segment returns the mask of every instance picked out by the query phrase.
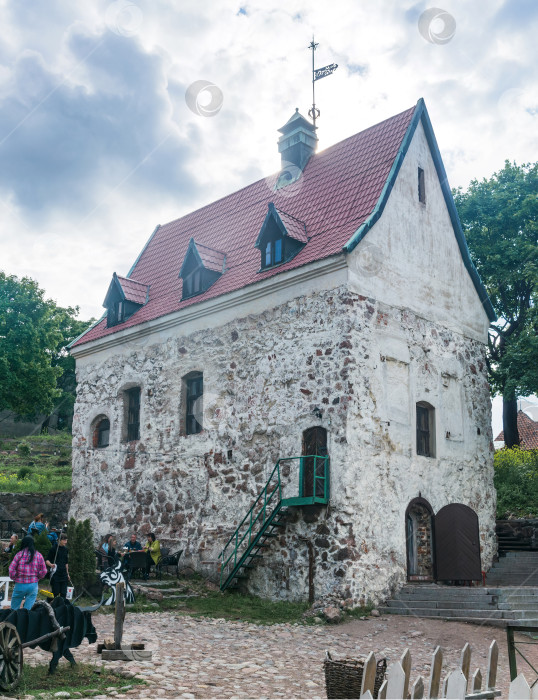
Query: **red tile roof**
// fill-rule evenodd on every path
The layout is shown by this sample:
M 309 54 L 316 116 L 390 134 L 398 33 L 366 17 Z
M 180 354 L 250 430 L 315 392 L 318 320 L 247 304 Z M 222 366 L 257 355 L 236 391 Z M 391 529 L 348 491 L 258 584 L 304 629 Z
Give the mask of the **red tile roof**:
M 215 250 L 195 241 L 195 245 L 203 265 L 206 269 L 215 271 L 221 273 L 223 273 L 226 254 L 221 251 Z
M 517 415 L 517 426 L 520 439 L 520 447 L 523 449 L 538 449 L 538 423 L 528 416 L 527 414 L 520 410 Z M 501 432 L 494 441 L 504 441 L 504 431 Z
M 117 275 L 117 278 L 123 290 L 126 300 L 139 304 L 145 304 L 148 292 L 148 284 L 142 283 L 130 278 L 122 277 Z
M 306 243 L 308 240 L 306 229 L 306 224 L 298 219 L 277 208 L 276 209 L 290 237 L 301 242 Z
M 301 177 L 296 182 L 275 191 L 274 186 L 277 176 L 263 179 L 170 223 L 158 227 L 142 252 L 130 274 L 138 283 L 150 285 L 149 301 L 124 323 L 108 328 L 103 319 L 73 344 L 80 345 L 227 293 L 309 263 L 341 253 L 343 247 L 358 228 L 370 215 L 379 199 L 414 113 L 414 107 L 340 142 L 310 158 Z M 267 213 L 269 202 L 274 202 L 292 236 L 300 235 L 296 219 L 306 224 L 308 242 L 294 258 L 281 266 L 260 272 L 260 252 L 254 245 Z M 226 271 L 205 293 L 182 300 L 182 281 L 178 276 L 191 237 L 195 239 L 199 251 L 202 246 L 226 252 Z

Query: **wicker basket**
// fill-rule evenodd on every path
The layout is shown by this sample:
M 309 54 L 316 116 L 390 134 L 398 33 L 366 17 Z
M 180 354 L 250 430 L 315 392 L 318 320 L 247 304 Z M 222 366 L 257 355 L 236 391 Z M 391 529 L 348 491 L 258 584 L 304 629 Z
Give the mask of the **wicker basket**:
M 361 693 L 361 686 L 364 667 L 366 659 L 365 657 L 355 659 L 347 657 L 340 660 L 333 659 L 327 650 L 324 666 L 327 698 L 359 698 Z M 386 658 L 382 658 L 377 662 L 377 666 L 375 679 L 373 696 L 377 699 L 379 691 L 384 679 L 387 666 Z

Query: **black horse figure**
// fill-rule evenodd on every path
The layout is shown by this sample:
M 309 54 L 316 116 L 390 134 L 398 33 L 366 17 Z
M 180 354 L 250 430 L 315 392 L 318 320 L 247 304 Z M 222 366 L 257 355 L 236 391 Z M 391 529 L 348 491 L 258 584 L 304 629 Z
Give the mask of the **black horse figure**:
M 97 641 L 97 634 L 91 618 L 91 612 L 99 607 L 99 604 L 90 608 L 82 608 L 74 605 L 61 597 L 57 597 L 48 605 L 36 603 L 32 610 L 21 609 L 15 610 L 8 609 L 0 611 L 0 622 L 9 622 L 15 626 L 20 637 L 22 644 L 35 640 L 53 631 L 57 626 L 70 628 L 62 636 L 47 640 L 35 645 L 30 644 L 30 649 L 37 646 L 46 651 L 51 651 L 53 655 L 49 665 L 49 673 L 54 673 L 62 656 L 66 658 L 72 665 L 77 664 L 70 650 L 79 646 L 85 637 L 91 645 Z M 51 609 L 55 619 L 52 618 Z
M 125 603 L 135 603 L 135 596 L 133 590 L 128 581 L 126 581 L 122 571 L 122 563 L 118 558 L 113 565 L 103 571 L 100 575 L 100 579 L 103 584 L 109 586 L 111 590 L 111 593 L 109 597 L 104 603 L 104 605 L 111 605 L 115 604 L 116 596 L 116 584 L 120 582 L 125 582 Z

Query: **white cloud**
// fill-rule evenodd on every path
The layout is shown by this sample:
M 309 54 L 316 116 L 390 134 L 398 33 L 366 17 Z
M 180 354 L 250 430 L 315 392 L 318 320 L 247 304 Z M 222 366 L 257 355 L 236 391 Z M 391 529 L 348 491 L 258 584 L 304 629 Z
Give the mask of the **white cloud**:
M 22 3 L 11 0 L 0 5 L 0 16 L 4 29 L 0 52 L 0 209 L 3 218 L 1 267 L 11 274 L 31 274 L 60 304 L 80 305 L 85 316 L 98 314 L 112 272 L 126 273 L 156 224 L 166 222 L 278 169 L 277 130 L 298 106 L 305 115 L 311 103 L 310 58 L 307 46 L 314 31 L 318 42 L 317 66 L 339 62 L 339 71 L 317 84 L 320 147 L 326 147 L 425 98 L 452 186 L 466 185 L 471 178 L 488 176 L 508 159 L 523 162 L 536 159 L 535 141 L 538 100 L 534 48 L 538 15 L 533 2 L 468 2 L 451 0 L 442 7 L 456 19 L 456 36 L 443 46 L 426 42 L 417 29 L 418 16 L 430 6 L 425 2 L 339 0 L 338 4 L 297 0 L 210 1 L 126 0 L 78 4 L 49 0 Z M 187 86 L 201 78 L 215 83 L 223 91 L 224 103 L 217 116 L 207 119 L 188 110 L 184 97 Z

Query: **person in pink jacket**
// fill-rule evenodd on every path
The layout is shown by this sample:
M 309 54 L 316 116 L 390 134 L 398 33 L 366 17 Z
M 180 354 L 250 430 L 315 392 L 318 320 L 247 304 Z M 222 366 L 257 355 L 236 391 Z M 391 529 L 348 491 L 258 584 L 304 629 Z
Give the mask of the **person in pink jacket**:
M 26 536 L 22 539 L 20 551 L 15 556 L 9 567 L 9 576 L 15 583 L 11 601 L 11 609 L 15 610 L 20 608 L 22 602 L 24 599 L 24 608 L 30 610 L 34 604 L 38 593 L 38 581 L 46 576 L 47 570 L 45 562 L 43 557 L 35 548 L 34 540 L 32 536 Z

